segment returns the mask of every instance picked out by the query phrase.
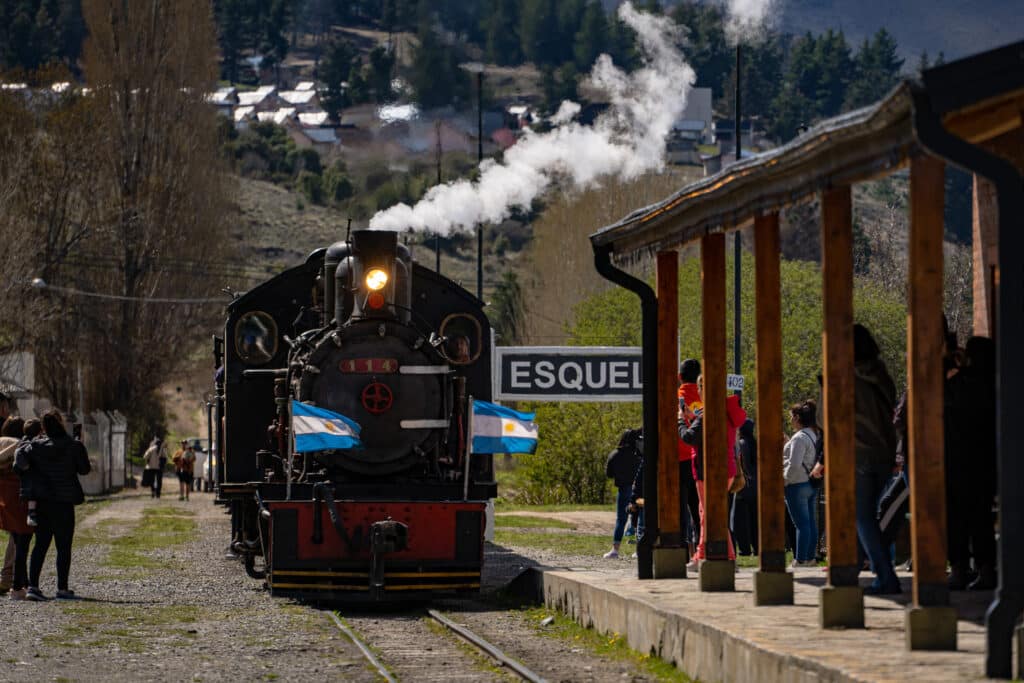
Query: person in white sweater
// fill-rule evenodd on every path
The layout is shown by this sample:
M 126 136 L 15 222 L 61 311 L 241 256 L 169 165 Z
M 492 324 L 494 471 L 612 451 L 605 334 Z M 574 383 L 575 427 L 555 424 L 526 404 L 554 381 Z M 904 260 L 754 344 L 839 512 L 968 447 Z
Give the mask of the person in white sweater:
M 817 442 L 821 438 L 816 421 L 816 404 L 809 400 L 793 406 L 790 410 L 790 419 L 795 432 L 784 447 L 783 456 L 784 491 L 786 505 L 796 530 L 796 545 L 793 567 L 816 566 L 817 529 L 815 519 L 816 489 L 809 480 L 814 469 Z

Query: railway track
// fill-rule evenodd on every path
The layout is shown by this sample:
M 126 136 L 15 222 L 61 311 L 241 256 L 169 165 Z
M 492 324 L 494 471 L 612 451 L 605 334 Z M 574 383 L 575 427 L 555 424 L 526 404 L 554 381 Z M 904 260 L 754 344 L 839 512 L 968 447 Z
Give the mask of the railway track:
M 344 622 L 336 612 L 330 612 L 331 619 L 346 637 L 353 641 L 382 679 L 390 683 L 405 681 L 443 681 L 522 680 L 534 683 L 547 683 L 545 679 L 476 633 L 433 609 L 387 615 L 345 615 Z M 460 642 L 468 643 L 478 654 L 500 668 L 488 671 L 486 666 L 460 646 Z M 381 658 L 375 654 L 374 650 L 381 652 Z

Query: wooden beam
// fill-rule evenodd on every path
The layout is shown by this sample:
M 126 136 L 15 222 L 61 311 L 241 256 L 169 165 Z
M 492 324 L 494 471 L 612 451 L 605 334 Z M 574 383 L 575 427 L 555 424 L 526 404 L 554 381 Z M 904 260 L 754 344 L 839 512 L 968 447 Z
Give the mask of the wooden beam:
M 678 406 L 677 391 L 678 379 L 678 252 L 671 250 L 657 253 L 658 351 L 658 412 L 659 446 L 658 487 L 660 505 L 658 509 L 660 538 L 659 547 L 666 548 L 681 547 L 683 541 L 679 513 L 680 487 L 677 444 L 678 440 L 677 422 Z
M 855 421 L 853 339 L 853 314 L 852 205 L 849 185 L 824 191 L 822 201 L 822 259 L 824 326 L 823 341 L 825 462 L 826 466 L 826 523 L 828 547 L 828 583 L 832 586 L 856 586 L 860 569 L 855 521 Z
M 766 572 L 785 572 L 785 519 L 784 484 L 782 474 L 782 454 L 784 442 L 781 423 L 782 399 L 782 364 L 780 282 L 780 242 L 778 213 L 756 216 L 754 230 L 755 262 L 757 414 L 759 538 L 760 570 Z
M 911 539 L 913 563 L 913 604 L 922 607 L 949 605 L 946 573 L 947 548 L 944 447 L 943 362 L 944 341 L 942 318 L 944 210 L 944 164 L 933 156 L 919 156 L 912 161 L 910 179 L 910 210 L 908 316 L 908 349 L 909 467 L 911 498 Z
M 703 380 L 703 400 L 704 404 L 703 437 L 706 535 L 705 551 L 707 560 L 728 560 L 728 520 L 727 499 L 728 468 L 726 403 L 727 399 L 726 332 L 725 234 L 719 233 L 702 238 L 701 265 L 702 294 Z
M 1020 127 L 1024 116 L 1024 90 L 1018 90 L 960 111 L 952 112 L 942 118 L 946 129 L 973 144 L 981 143 Z

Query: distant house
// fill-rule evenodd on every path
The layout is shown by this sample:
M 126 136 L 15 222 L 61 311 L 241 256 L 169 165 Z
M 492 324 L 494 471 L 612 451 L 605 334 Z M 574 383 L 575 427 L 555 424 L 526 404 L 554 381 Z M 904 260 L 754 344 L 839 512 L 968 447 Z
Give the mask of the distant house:
M 218 114 L 231 117 L 233 112 L 233 109 L 238 103 L 237 89 L 233 87 L 222 87 L 211 93 L 205 95 L 204 100 L 216 107 Z
M 693 88 L 687 96 L 685 108 L 675 123 L 674 129 L 691 135 L 695 130 L 700 132 L 700 143 L 710 143 L 714 132 L 714 124 L 712 104 L 712 88 Z
M 247 128 L 250 123 L 256 120 L 256 114 L 254 106 L 239 106 L 234 109 L 233 118 L 236 129 L 241 130 Z
M 327 125 L 329 121 L 329 114 L 323 110 L 315 112 L 299 112 L 297 116 L 301 125 L 308 127 L 321 127 Z
M 288 121 L 296 116 L 296 109 L 293 107 L 284 107 L 275 111 L 259 112 L 256 115 L 258 121 L 263 122 L 272 122 L 278 125 L 283 125 Z
M 319 110 L 321 108 L 318 95 L 315 90 L 292 90 L 290 91 L 282 91 L 277 94 L 282 101 L 304 112 Z
M 241 91 L 237 93 L 238 103 L 240 107 L 252 107 L 257 111 L 273 111 L 278 109 L 283 104 L 277 95 L 276 86 L 261 86 L 251 91 Z
M 288 134 L 299 148 L 312 148 L 324 155 L 335 149 L 339 141 L 334 129 L 329 127 L 321 128 L 304 127 L 294 124 L 288 126 Z
M 296 91 L 306 91 L 315 90 L 315 83 L 312 81 L 304 81 L 297 83 L 294 89 Z

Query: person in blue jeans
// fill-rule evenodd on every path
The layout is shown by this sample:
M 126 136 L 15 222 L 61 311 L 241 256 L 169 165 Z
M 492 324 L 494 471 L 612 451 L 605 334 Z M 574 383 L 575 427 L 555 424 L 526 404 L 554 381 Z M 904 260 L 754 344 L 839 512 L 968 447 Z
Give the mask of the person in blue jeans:
M 878 518 L 878 506 L 886 486 L 892 477 L 896 463 L 897 431 L 893 424 L 896 396 L 895 385 L 880 357 L 880 350 L 869 331 L 861 325 L 854 325 L 855 416 L 856 490 L 856 526 L 859 539 L 867 554 L 876 577 L 874 581 L 864 592 L 869 595 L 898 594 L 902 589 L 893 565 L 892 557 L 885 546 Z
M 643 433 L 638 428 L 623 432 L 617 447 L 609 456 L 606 466 L 606 474 L 608 478 L 613 479 L 617 489 L 616 504 L 616 521 L 613 533 L 613 549 L 603 556 L 606 559 L 614 559 L 619 557 L 619 550 L 629 516 L 628 507 L 631 501 L 633 484 L 640 460 L 639 442 Z
M 817 429 L 816 414 L 816 404 L 809 400 L 793 406 L 790 410 L 790 420 L 795 432 L 784 447 L 783 454 L 784 493 L 786 506 L 796 529 L 796 538 L 793 567 L 816 566 L 817 525 L 815 519 L 815 508 L 817 500 L 817 491 L 810 482 L 811 472 L 815 467 L 816 445 L 820 435 Z

